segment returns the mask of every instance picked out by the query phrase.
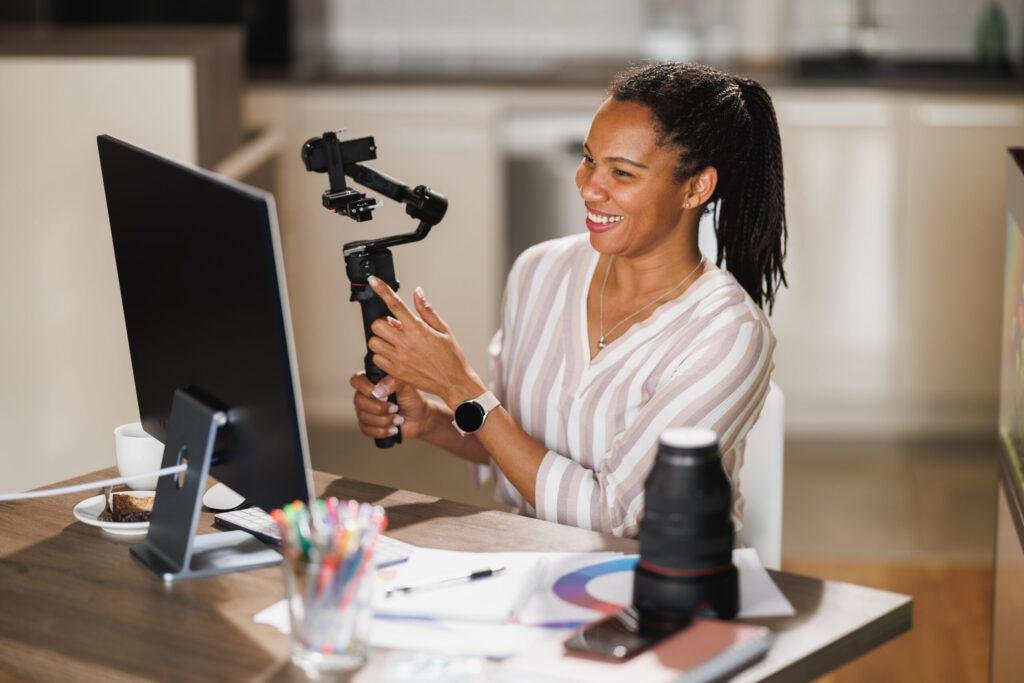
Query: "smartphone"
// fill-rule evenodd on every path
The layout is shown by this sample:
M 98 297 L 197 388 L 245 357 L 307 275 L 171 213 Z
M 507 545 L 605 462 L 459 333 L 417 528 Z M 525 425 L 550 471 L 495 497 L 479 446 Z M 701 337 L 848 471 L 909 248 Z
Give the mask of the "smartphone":
M 661 630 L 641 629 L 637 612 L 635 607 L 630 606 L 606 618 L 588 625 L 565 641 L 564 645 L 569 650 L 590 655 L 617 660 L 626 660 L 644 651 L 671 634 L 673 630 Z

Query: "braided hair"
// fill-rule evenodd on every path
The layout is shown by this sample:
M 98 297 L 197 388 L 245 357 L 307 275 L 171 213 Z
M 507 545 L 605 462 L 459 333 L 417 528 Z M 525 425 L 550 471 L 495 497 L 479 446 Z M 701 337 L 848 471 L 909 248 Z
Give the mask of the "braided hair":
M 718 183 L 707 205 L 715 201 L 714 220 L 717 247 L 716 264 L 725 266 L 758 305 L 772 310 L 778 288 L 787 284 L 783 265 L 787 239 L 780 134 L 771 98 L 762 86 L 753 80 L 732 76 L 703 65 L 663 61 L 634 67 L 614 77 L 607 94 L 616 100 L 644 105 L 652 112 L 660 127 L 661 144 L 669 144 L 681 150 L 675 176 L 680 183 L 710 165 L 718 171 Z

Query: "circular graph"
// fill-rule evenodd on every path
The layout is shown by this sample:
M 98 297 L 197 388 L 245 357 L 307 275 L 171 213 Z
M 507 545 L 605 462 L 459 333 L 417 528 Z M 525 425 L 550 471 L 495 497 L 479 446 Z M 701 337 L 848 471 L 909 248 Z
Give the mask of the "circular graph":
M 637 562 L 637 556 L 617 558 L 578 569 L 564 575 L 557 579 L 552 587 L 556 596 L 569 603 L 586 609 L 593 610 L 609 615 L 614 613 L 621 609 L 622 605 L 606 601 L 594 595 L 587 587 L 593 580 L 606 575 L 621 572 L 632 572 Z

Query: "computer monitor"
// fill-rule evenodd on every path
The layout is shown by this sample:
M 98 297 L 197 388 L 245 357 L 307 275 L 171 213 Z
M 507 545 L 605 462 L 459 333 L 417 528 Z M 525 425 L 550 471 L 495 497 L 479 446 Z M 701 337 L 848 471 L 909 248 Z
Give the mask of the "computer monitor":
M 245 554 L 276 562 L 280 556 L 270 548 L 253 546 L 239 536 L 237 555 L 223 566 L 203 566 L 194 532 L 208 472 L 266 511 L 297 499 L 307 500 L 313 491 L 280 244 L 272 195 L 103 135 L 97 141 L 139 409 L 145 431 L 165 443 L 164 467 L 187 461 L 190 471 L 182 477 L 161 477 L 145 547 L 132 550 L 167 579 L 243 568 Z
M 1006 161 L 1006 197 L 1007 211 L 1003 306 L 1003 332 L 999 429 L 1002 445 L 1000 462 L 1006 497 L 1012 514 L 1019 522 L 1018 529 L 1024 528 L 1024 148 L 1009 149 Z

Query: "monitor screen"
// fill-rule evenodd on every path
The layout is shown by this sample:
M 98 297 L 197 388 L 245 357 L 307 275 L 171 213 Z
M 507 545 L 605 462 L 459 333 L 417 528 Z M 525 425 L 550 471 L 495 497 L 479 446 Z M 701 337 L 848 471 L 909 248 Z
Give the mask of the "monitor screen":
M 1024 150 L 1010 150 L 1008 168 L 1006 200 L 1008 209 L 1007 213 L 1003 303 L 1003 336 L 999 428 L 1003 447 L 1004 471 L 1019 504 L 1024 504 L 1024 234 Z
M 174 390 L 183 388 L 227 410 L 229 421 L 218 438 L 211 474 L 247 498 L 249 503 L 269 510 L 296 499 L 307 500 L 312 492 L 307 443 L 275 209 L 271 195 L 205 171 L 178 163 L 105 135 L 97 138 L 141 423 L 149 434 L 164 441 Z

